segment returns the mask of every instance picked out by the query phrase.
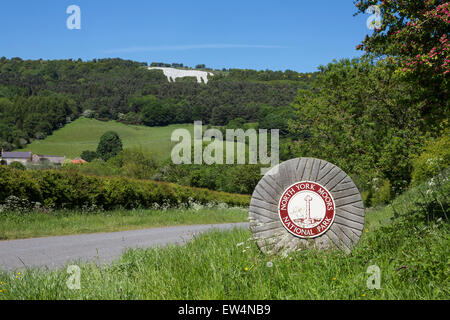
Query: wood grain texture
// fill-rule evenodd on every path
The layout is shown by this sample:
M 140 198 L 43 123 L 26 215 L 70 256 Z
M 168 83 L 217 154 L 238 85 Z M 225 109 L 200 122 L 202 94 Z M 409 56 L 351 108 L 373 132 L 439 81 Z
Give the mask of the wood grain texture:
M 337 248 L 349 253 L 358 242 L 364 230 L 364 205 L 359 191 L 354 183 L 346 173 L 336 166 L 326 161 L 313 158 L 297 158 L 286 161 L 271 169 L 260 181 L 253 192 L 249 210 L 250 227 L 257 244 L 263 252 L 270 254 L 283 254 L 292 251 L 314 248 L 318 249 Z M 323 234 L 315 238 L 305 239 L 297 237 L 287 231 L 280 220 L 278 212 L 278 202 L 285 189 L 299 181 L 312 181 L 323 185 L 331 194 L 335 203 L 335 218 L 331 227 Z

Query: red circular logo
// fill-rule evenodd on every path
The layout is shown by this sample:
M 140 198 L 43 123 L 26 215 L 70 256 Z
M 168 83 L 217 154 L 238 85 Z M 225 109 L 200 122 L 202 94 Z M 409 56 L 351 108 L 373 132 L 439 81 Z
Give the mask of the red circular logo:
M 284 227 L 292 234 L 298 237 L 305 238 L 313 238 L 321 235 L 329 229 L 334 221 L 335 213 L 335 207 L 334 200 L 329 191 L 324 187 L 316 182 L 306 181 L 301 181 L 290 186 L 285 190 L 280 199 L 278 206 L 278 210 L 281 221 Z

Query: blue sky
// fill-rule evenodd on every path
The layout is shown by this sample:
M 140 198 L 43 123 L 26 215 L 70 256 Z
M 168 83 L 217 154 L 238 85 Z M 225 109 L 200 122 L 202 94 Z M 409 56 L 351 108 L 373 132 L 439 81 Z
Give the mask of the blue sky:
M 191 66 L 201 63 L 213 68 L 241 68 L 283 70 L 289 69 L 304 72 L 316 71 L 319 65 L 328 63 L 335 59 L 356 57 L 361 53 L 354 48 L 370 31 L 366 26 L 367 15 L 352 16 L 357 11 L 352 0 L 324 0 L 320 1 L 288 0 L 245 0 L 207 1 L 199 0 L 181 1 L 167 0 L 163 1 L 145 0 L 111 1 L 97 0 L 41 0 L 37 1 L 13 0 L 3 0 L 0 9 L 0 56 L 28 59 L 78 59 L 89 60 L 95 58 L 117 57 L 143 62 L 179 62 Z M 67 6 L 75 4 L 81 8 L 81 30 L 68 30 L 65 22 L 69 16 L 66 12 Z

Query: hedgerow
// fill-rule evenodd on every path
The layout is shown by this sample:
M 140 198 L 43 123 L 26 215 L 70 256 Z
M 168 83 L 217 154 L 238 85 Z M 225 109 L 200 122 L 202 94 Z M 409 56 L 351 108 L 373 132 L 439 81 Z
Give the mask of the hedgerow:
M 96 206 L 107 210 L 115 208 L 150 208 L 157 204 L 178 206 L 184 203 L 195 202 L 200 204 L 217 203 L 223 203 L 233 206 L 247 206 L 250 201 L 250 196 L 213 191 L 205 189 L 180 186 L 175 184 L 145 180 L 141 180 L 123 177 L 101 177 L 84 175 L 76 171 L 39 170 L 33 171 L 23 171 L 1 166 L 0 171 L 0 203 L 4 203 L 7 198 L 11 196 L 41 204 L 50 208 L 80 208 L 88 206 Z

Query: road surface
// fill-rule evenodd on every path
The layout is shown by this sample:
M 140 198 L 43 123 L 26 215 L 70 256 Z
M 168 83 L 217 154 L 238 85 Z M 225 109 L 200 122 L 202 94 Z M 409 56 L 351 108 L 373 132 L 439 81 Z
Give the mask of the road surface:
M 190 240 L 195 235 L 212 229 L 227 230 L 235 228 L 248 228 L 249 223 L 229 223 L 225 224 L 196 225 L 186 226 L 176 226 L 106 233 L 86 234 L 63 236 L 38 238 L 15 240 L 0 241 L 0 270 L 22 270 L 28 268 L 34 268 L 55 269 L 71 263 L 84 262 L 94 262 L 100 265 L 111 262 L 122 254 L 127 248 L 144 248 L 177 243 L 182 244 Z

